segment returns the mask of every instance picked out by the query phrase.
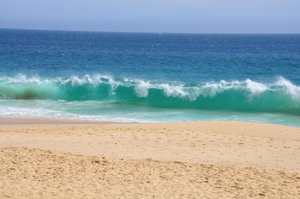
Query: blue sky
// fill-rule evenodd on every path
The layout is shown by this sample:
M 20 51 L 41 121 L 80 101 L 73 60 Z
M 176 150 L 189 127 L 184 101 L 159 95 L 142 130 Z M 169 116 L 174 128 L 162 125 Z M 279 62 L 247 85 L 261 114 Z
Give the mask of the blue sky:
M 57 30 L 80 30 L 103 31 L 132 32 L 178 32 L 201 33 L 300 33 L 300 0 L 75 0 L 0 0 L 0 28 L 46 29 Z

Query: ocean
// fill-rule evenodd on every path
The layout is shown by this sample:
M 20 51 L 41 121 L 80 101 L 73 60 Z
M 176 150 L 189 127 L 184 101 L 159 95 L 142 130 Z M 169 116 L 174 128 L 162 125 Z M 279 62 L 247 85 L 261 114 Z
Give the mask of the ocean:
M 184 34 L 85 32 L 17 30 L 0 29 L 0 117 L 42 117 L 111 122 L 165 122 L 188 121 L 244 121 L 270 123 L 294 126 L 300 126 L 300 34 Z

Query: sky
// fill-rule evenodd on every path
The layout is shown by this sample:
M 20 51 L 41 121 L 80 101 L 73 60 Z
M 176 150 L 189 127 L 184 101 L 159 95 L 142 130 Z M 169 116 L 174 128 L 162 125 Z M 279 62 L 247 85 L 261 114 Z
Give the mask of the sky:
M 124 32 L 158 32 L 162 33 L 166 32 L 181 33 L 300 33 L 300 0 L 0 0 L 0 28 L 40 29 L 55 30 L 103 31 Z

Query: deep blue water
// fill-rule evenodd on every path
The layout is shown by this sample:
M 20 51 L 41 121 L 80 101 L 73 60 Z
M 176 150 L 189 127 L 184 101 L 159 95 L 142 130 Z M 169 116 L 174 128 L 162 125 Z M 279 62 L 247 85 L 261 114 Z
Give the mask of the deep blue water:
M 292 35 L 202 34 L 107 33 L 103 32 L 75 32 L 53 31 L 11 30 L 0 29 L 0 116 L 19 117 L 53 117 L 98 120 L 107 121 L 186 121 L 209 120 L 235 120 L 263 122 L 300 126 L 300 35 Z

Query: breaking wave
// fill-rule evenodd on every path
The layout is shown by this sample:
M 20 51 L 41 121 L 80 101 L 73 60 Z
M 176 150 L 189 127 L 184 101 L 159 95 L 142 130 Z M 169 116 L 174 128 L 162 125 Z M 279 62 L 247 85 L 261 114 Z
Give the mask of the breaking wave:
M 283 113 L 296 115 L 300 115 L 300 87 L 281 77 L 272 83 L 263 83 L 254 81 L 247 79 L 244 81 L 220 81 L 216 82 L 192 83 L 168 81 L 145 80 L 121 78 L 115 78 L 103 75 L 96 75 L 74 76 L 66 78 L 58 77 L 54 78 L 28 77 L 24 75 L 20 75 L 13 77 L 0 77 L 0 99 L 24 99 L 22 100 L 37 99 L 64 100 L 69 101 L 92 100 L 110 100 L 115 103 L 166 108 L 182 108 L 212 110 L 227 110 L 247 112 L 260 112 Z

